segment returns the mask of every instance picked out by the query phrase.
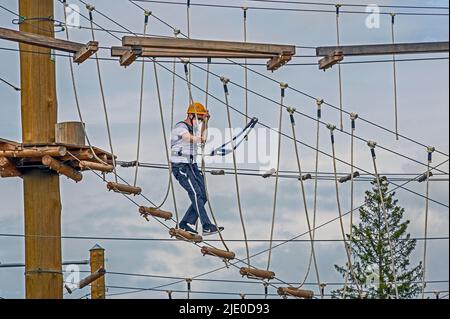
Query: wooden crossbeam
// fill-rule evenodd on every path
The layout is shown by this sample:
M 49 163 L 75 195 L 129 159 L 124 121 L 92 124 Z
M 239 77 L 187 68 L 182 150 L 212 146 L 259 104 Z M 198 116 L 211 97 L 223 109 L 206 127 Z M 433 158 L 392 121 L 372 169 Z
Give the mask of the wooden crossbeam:
M 316 56 L 331 56 L 337 51 L 341 51 L 344 56 L 354 56 L 377 55 L 407 54 L 439 53 L 440 52 L 449 52 L 449 42 L 426 42 L 422 43 L 409 43 L 391 44 L 369 45 L 336 46 L 322 47 L 318 47 L 316 50 Z
M 256 53 L 245 53 L 229 51 L 219 51 L 187 49 L 161 48 L 132 47 L 131 49 L 127 47 L 111 47 L 111 55 L 114 57 L 124 57 L 124 61 L 127 55 L 135 54 L 137 59 L 138 56 L 145 57 L 175 57 L 186 58 L 190 57 L 195 58 L 209 58 L 207 57 L 216 58 L 254 58 L 261 59 L 278 57 L 278 54 Z
M 120 57 L 121 65 L 127 66 L 136 60 L 138 56 L 147 57 L 165 57 L 194 58 L 234 58 L 257 59 L 270 59 L 267 64 L 268 70 L 274 71 L 290 61 L 295 54 L 296 50 L 295 46 L 270 44 L 239 42 L 186 39 L 151 37 L 139 37 L 125 36 L 122 40 L 123 47 L 113 47 L 111 50 L 111 55 Z
M 18 31 L 4 28 L 0 28 L 0 39 L 42 47 L 56 50 L 66 52 L 74 53 L 74 61 L 77 63 L 82 63 L 99 50 L 98 42 L 94 41 L 89 42 L 86 44 L 63 40 L 41 35 L 39 35 L 27 32 Z
M 280 54 L 284 52 L 290 52 L 293 56 L 295 53 L 295 46 L 281 45 L 241 42 L 219 41 L 188 39 L 165 38 L 153 37 L 141 37 L 125 36 L 122 40 L 122 46 L 138 46 L 152 48 L 164 48 L 201 50 L 212 51 L 231 51 L 245 53 L 255 53 L 276 54 Z

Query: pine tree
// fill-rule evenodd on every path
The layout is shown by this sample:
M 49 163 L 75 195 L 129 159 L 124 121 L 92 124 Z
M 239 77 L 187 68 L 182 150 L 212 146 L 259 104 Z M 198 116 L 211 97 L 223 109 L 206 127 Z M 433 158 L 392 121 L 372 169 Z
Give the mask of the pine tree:
M 354 277 L 350 272 L 348 276 L 348 286 L 345 294 L 345 298 L 352 298 L 383 299 L 396 298 L 394 274 L 392 270 L 392 261 L 389 246 L 388 235 L 391 235 L 391 243 L 395 252 L 394 258 L 397 281 L 398 297 L 402 299 L 408 299 L 416 297 L 421 291 L 420 281 L 422 274 L 422 263 L 414 267 L 410 266 L 410 256 L 416 247 L 416 243 L 407 232 L 410 221 L 403 221 L 404 209 L 398 205 L 394 192 L 388 194 L 389 184 L 387 178 L 383 177 L 381 181 L 381 191 L 388 217 L 389 234 L 387 232 L 385 219 L 378 184 L 376 180 L 372 182 L 372 190 L 365 193 L 365 205 L 359 209 L 360 221 L 359 225 L 354 225 L 352 238 L 348 235 L 348 243 L 352 248 Z M 345 278 L 348 270 L 346 266 L 335 265 L 336 270 Z M 344 298 L 344 289 L 342 288 L 333 292 L 333 298 Z M 360 294 L 355 283 L 359 283 L 362 294 Z

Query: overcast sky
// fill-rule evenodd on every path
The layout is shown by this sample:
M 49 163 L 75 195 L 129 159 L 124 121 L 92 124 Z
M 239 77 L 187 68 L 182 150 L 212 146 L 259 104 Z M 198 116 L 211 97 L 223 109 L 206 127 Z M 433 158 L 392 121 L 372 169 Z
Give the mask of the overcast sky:
M 64 236 L 156 238 L 168 238 L 167 230 L 154 220 L 148 223 L 140 217 L 135 206 L 121 195 L 108 193 L 103 182 L 94 175 L 85 172 L 83 182 L 78 185 L 61 177 L 63 211 L 62 228 Z M 399 127 L 401 134 L 449 154 L 448 60 L 398 62 Z M 189 278 L 224 266 L 221 261 L 201 255 L 198 247 L 182 242 L 128 241 L 63 239 L 63 260 L 87 260 L 91 246 L 99 244 L 106 249 L 107 271 Z M 326 13 L 250 10 L 248 14 L 248 41 L 313 47 L 336 44 L 335 13 Z M 140 77 L 140 63 L 124 69 L 116 61 L 100 61 L 115 151 L 120 160 L 133 160 L 136 156 Z M 347 64 L 342 66 L 344 109 L 391 130 L 394 126 L 393 79 L 391 63 Z M 272 214 L 274 180 L 257 177 L 240 177 L 242 204 L 249 239 L 269 239 Z M 109 150 L 108 141 L 94 60 L 90 60 L 74 68 L 81 106 L 90 139 L 94 145 Z M 288 83 L 294 88 L 335 105 L 339 104 L 337 68 L 322 73 L 316 66 L 299 66 L 291 65 L 270 74 L 263 65 L 251 67 L 271 78 Z M 191 7 L 191 29 L 193 38 L 239 41 L 243 39 L 242 9 Z M 148 62 L 146 69 L 141 157 L 142 162 L 165 164 L 166 159 L 152 65 Z M 307 227 L 299 186 L 297 180 L 281 180 L 274 239 L 289 239 L 305 232 Z M 233 175 L 208 178 L 212 206 L 221 224 L 226 228 L 225 239 L 243 239 Z M 448 16 L 397 16 L 396 37 L 398 42 L 449 41 Z M 18 179 L 1 179 L 0 233 L 20 235 L 24 233 L 22 182 Z M 309 242 L 294 242 L 274 249 L 272 267 L 280 280 L 299 283 L 305 275 L 310 252 Z M 380 29 L 368 29 L 365 24 L 366 14 L 341 14 L 341 40 L 343 44 L 390 43 L 390 16 L 382 15 Z M 395 136 L 359 120 L 356 134 L 367 140 L 374 140 L 384 147 L 426 164 L 426 148 L 405 140 L 396 141 Z M 20 94 L 0 82 L 0 138 L 20 141 Z M 98 10 L 134 32 L 143 32 L 143 12 L 126 0 L 91 0 Z M 57 57 L 58 118 L 60 122 L 78 120 L 67 58 Z M 327 283 L 343 282 L 334 269 L 335 264 L 345 264 L 343 243 L 317 242 L 316 249 L 321 281 Z M 448 281 L 449 240 L 429 241 L 427 280 Z M 397 190 L 398 203 L 406 209 L 405 219 L 411 220 L 410 232 L 413 237 L 423 237 L 425 205 L 423 198 L 404 190 Z M 157 203 L 161 202 L 167 190 L 168 176 L 165 170 L 142 169 L 139 174 L 139 184 L 148 198 Z M 391 152 L 378 149 L 378 166 L 381 173 L 424 173 L 425 167 Z M 175 282 L 171 280 L 128 276 L 107 275 L 108 294 L 131 291 L 111 287 L 151 288 Z M 23 269 L 0 269 L 0 298 L 24 298 L 24 283 Z M 186 6 L 138 3 L 153 12 L 155 16 L 186 33 Z M 249 115 L 258 117 L 263 124 L 277 129 L 279 109 L 276 104 L 249 93 Z M 320 181 L 317 226 L 338 216 L 333 182 Z M 238 284 L 194 281 L 192 288 L 196 291 L 215 291 L 240 294 L 264 293 L 261 284 Z M 429 237 L 448 237 L 449 209 L 441 205 L 430 202 Z M 24 238 L 2 237 L 0 241 L 0 263 L 24 262 Z M 18 52 L 0 50 L 0 77 L 20 87 Z M 279 101 L 279 85 L 250 71 L 249 88 L 274 100 Z M 166 125 L 169 126 L 173 76 L 166 70 L 158 68 Z M 314 100 L 289 89 L 285 103 L 310 116 L 315 117 L 316 108 Z M 297 138 L 309 146 L 315 146 L 315 122 L 297 114 Z M 208 105 L 213 115 L 212 126 L 222 131 L 228 126 L 224 104 L 210 96 Z M 234 65 L 213 65 L 210 70 L 239 84 L 244 84 L 244 69 Z M 285 137 L 282 142 L 281 170 L 297 170 L 293 142 Z M 354 164 L 367 172 L 373 172 L 370 152 L 365 142 L 357 141 Z M 182 120 L 188 99 L 186 83 L 179 79 L 176 83 L 175 120 Z M 339 159 L 350 161 L 350 138 L 336 131 L 336 152 Z M 430 197 L 448 206 L 448 182 L 432 182 Z M 317 239 L 341 239 L 337 221 L 317 230 Z M 241 280 L 237 269 L 231 266 L 201 278 Z M 230 84 L 230 105 L 244 111 L 244 90 Z M 315 151 L 302 144 L 300 150 L 304 171 L 313 171 Z M 151 17 L 149 32 L 156 35 L 173 36 L 172 29 Z M 448 1 L 386 1 L 378 4 L 448 6 Z M 117 297 L 122 298 L 167 298 L 164 292 L 146 291 Z M 120 41 L 105 32 L 96 32 L 101 47 L 120 45 Z M 187 194 L 176 184 L 177 205 L 181 215 L 189 204 Z M 222 87 L 218 78 L 211 76 L 209 92 L 220 100 L 224 100 Z M 339 125 L 339 112 L 325 105 L 323 112 L 325 122 Z M 84 43 L 92 39 L 87 29 L 70 29 L 72 39 Z M 94 20 L 105 29 L 125 31 L 119 26 L 94 12 Z M 343 209 L 346 213 L 350 206 L 350 185 L 341 185 L 340 193 Z M 17 28 L 10 21 L 16 17 L 0 8 L 0 27 Z M 361 204 L 370 183 L 358 182 L 355 191 L 355 202 Z M 205 89 L 206 73 L 193 66 L 192 81 Z M 321 150 L 330 155 L 331 147 L 327 130 L 322 126 Z M 233 242 L 228 245 L 242 260 L 246 256 L 244 243 Z M 320 171 L 332 172 L 332 160 L 324 155 L 320 157 Z M 250 243 L 250 253 L 256 254 L 268 248 L 269 243 Z M 254 266 L 266 269 L 268 254 L 251 259 Z M 419 242 L 411 262 L 416 265 L 422 258 L 423 242 Z M 427 291 L 449 291 L 447 283 L 429 284 Z M 233 127 L 242 127 L 245 120 L 239 113 L 232 112 Z M 425 184 L 410 183 L 407 189 L 424 195 Z M 309 208 L 312 212 L 313 182 L 306 182 Z M 1 0 L 2 5 L 17 13 L 17 0 Z M 119 169 L 119 174 L 132 183 L 133 169 Z M 292 136 L 289 119 L 285 112 L 282 131 Z M 293 63 L 316 63 L 316 57 L 294 58 Z M 55 17 L 62 21 L 63 6 L 55 0 Z M 347 61 L 390 59 L 386 57 L 347 58 Z M 311 56 L 316 53 L 310 49 L 298 49 L 297 55 Z M 194 88 L 194 99 L 204 101 L 206 94 Z M 78 298 L 89 293 L 85 288 L 66 298 Z M 186 290 L 186 283 L 162 288 L 174 290 Z M 169 197 L 163 208 L 173 212 L 173 200 Z M 445 161 L 448 157 L 435 154 L 434 165 Z M 338 162 L 338 172 L 349 172 L 349 166 Z M 445 57 L 447 53 L 402 57 Z M 18 48 L 13 44 L 2 40 L 0 48 Z M 198 294 L 193 298 L 212 298 L 225 296 Z M 70 0 L 75 4 L 86 14 L 84 6 L 77 0 Z M 141 196 L 136 199 L 140 205 L 150 205 Z M 345 115 L 345 130 L 349 131 L 350 118 Z M 314 283 L 316 277 L 312 271 L 307 283 Z M 177 65 L 177 74 L 184 76 L 182 66 Z M 244 5 L 241 0 L 232 0 L 229 4 Z M 100 56 L 108 57 L 108 50 L 100 50 Z M 248 6 L 266 6 L 250 1 Z M 440 168 L 448 173 L 448 162 Z M 186 294 L 178 293 L 174 298 L 184 298 Z M 302 6 L 311 10 L 324 7 Z M 82 27 L 89 23 L 81 17 Z M 244 163 L 239 167 L 256 168 Z M 316 286 L 309 284 L 308 288 L 317 291 Z M 272 3 L 270 7 L 287 5 Z M 216 0 L 202 3 L 222 3 Z

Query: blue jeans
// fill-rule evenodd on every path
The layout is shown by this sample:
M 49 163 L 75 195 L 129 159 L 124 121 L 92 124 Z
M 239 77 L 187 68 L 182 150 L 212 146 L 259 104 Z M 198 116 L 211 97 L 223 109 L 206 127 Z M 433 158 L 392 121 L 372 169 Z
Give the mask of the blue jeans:
M 207 197 L 203 174 L 199 169 L 197 164 L 177 163 L 172 163 L 172 171 L 174 176 L 180 184 L 188 193 L 191 203 L 184 217 L 180 223 L 181 225 L 186 224 L 195 225 L 200 217 L 203 228 L 210 227 L 211 223 L 206 211 L 205 206 L 207 202 Z

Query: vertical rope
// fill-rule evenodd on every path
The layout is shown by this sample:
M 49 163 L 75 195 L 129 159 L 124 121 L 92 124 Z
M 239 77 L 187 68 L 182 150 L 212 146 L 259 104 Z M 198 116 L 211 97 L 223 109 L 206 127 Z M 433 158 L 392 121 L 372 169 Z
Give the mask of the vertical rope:
M 233 158 L 234 172 L 236 189 L 238 205 L 239 212 L 245 241 L 247 257 L 247 263 L 250 268 L 250 256 L 247 233 L 244 220 L 241 202 L 240 193 L 237 165 L 235 150 L 234 140 L 232 140 L 232 144 L 233 150 L 232 154 Z M 227 110 L 227 117 L 230 130 L 232 130 L 232 125 L 230 108 L 229 101 L 229 92 L 228 87 L 229 79 L 224 77 L 220 77 L 224 87 L 225 99 Z
M 351 118 L 351 152 L 350 150 L 351 156 L 351 187 L 350 216 L 350 230 L 349 243 L 350 241 L 349 250 L 350 258 L 354 257 L 353 256 L 352 246 L 353 234 L 353 230 L 354 208 L 354 175 L 355 171 L 354 162 L 354 148 L 356 125 L 356 121 L 358 118 L 358 114 L 352 112 L 350 116 Z M 347 270 L 345 277 L 345 287 L 348 283 L 349 274 L 349 270 Z M 344 300 L 346 296 L 346 290 L 344 290 Z
M 140 91 L 140 102 L 138 122 L 138 131 L 137 146 L 136 165 L 134 181 L 135 188 L 137 185 L 139 169 L 140 153 L 141 138 L 142 128 L 142 118 L 143 108 L 144 90 L 145 68 L 145 60 L 142 58 L 141 76 Z M 150 12 L 145 10 L 144 14 L 145 18 L 144 25 L 144 31 L 143 33 L 146 37 Z
M 187 0 L 187 35 L 189 40 L 191 37 L 191 28 L 190 13 L 190 9 L 191 1 L 189 0 Z M 192 78 L 192 74 L 191 65 L 189 65 L 189 82 L 191 82 Z
M 74 72 L 73 63 L 70 59 L 69 64 L 73 91 L 78 115 L 79 119 L 82 124 L 82 128 L 91 152 L 96 160 L 101 163 L 107 165 L 107 163 L 101 159 L 99 158 L 94 150 L 87 132 L 83 118 L 80 105 L 77 87 L 76 84 L 75 76 Z M 64 18 L 66 22 L 67 20 L 67 13 L 65 9 L 67 6 L 67 4 L 65 0 L 63 2 L 64 14 Z M 69 29 L 67 26 L 65 28 L 66 38 L 68 41 L 70 40 Z
M 280 83 L 281 93 L 281 97 L 279 114 L 278 141 L 277 165 L 276 171 L 275 184 L 274 196 L 273 201 L 273 211 L 271 228 L 270 239 L 269 251 L 268 258 L 267 269 L 269 272 L 270 268 L 272 255 L 273 241 L 275 225 L 277 204 L 278 195 L 279 179 L 279 175 L 281 155 L 282 129 L 284 102 L 286 89 L 288 88 L 288 84 Z
M 395 125 L 396 139 L 399 140 L 399 134 L 398 113 L 398 95 L 397 74 L 396 55 L 394 52 L 393 57 L 393 76 L 394 92 L 394 96 L 395 118 Z M 395 39 L 395 19 L 396 15 L 395 13 L 391 13 L 391 28 L 392 44 L 395 44 L 396 40 Z
M 358 279 L 355 274 L 353 268 L 351 256 L 349 250 L 349 245 L 346 239 L 346 236 L 344 226 L 342 211 L 340 200 L 339 189 L 339 185 L 337 171 L 336 155 L 335 144 L 335 138 L 334 131 L 336 130 L 336 126 L 329 124 L 328 123 L 327 127 L 330 131 L 331 135 L 332 153 L 335 185 L 337 202 L 340 223 L 341 233 L 344 244 L 348 262 L 348 267 L 354 279 L 356 285 L 359 292 L 359 296 L 362 297 L 362 292 L 359 284 Z M 344 295 L 345 297 L 348 285 L 346 283 L 344 286 Z
M 341 63 L 338 63 L 338 67 L 339 87 L 339 100 L 340 108 L 340 128 L 342 132 L 344 130 L 343 113 L 343 91 L 342 72 L 342 68 Z M 336 4 L 336 19 L 337 39 L 337 44 L 338 48 L 341 44 L 340 33 L 340 8 L 343 6 L 340 4 Z
M 204 132 L 205 143 L 201 146 L 201 168 L 204 180 L 205 189 L 208 206 L 215 225 L 219 230 L 218 221 L 213 210 L 211 200 L 209 193 L 208 182 L 206 175 L 205 153 L 205 149 L 206 143 L 208 136 L 208 131 L 209 119 L 203 124 L 207 126 Z M 210 72 L 211 60 L 212 59 L 208 58 L 208 70 L 206 82 L 206 90 L 205 88 L 206 94 L 205 107 L 208 111 L 209 84 L 209 78 Z M 227 251 L 231 251 L 230 250 L 226 243 L 221 231 L 219 231 L 219 236 L 223 245 Z
M 248 116 L 249 106 L 249 102 L 248 81 L 248 70 L 247 66 L 248 62 L 248 59 L 245 59 L 244 62 L 246 67 L 244 68 L 245 96 L 245 126 L 247 126 L 249 117 Z M 247 25 L 248 7 L 243 7 L 243 16 L 244 36 L 244 42 L 247 42 Z
M 164 117 L 163 107 L 160 88 L 156 61 L 157 60 L 153 59 L 155 81 L 157 92 L 161 124 L 166 156 L 167 161 L 169 170 L 169 187 L 172 191 L 172 196 L 173 200 L 174 208 L 176 215 L 177 229 L 179 225 L 179 215 L 177 207 L 173 180 L 172 173 L 172 166 L 171 159 L 169 153 L 169 147 L 168 140 L 166 135 L 166 131 Z
M 310 259 L 313 259 L 317 280 L 318 287 L 323 299 L 324 295 L 321 289 L 321 284 L 316 255 L 315 251 L 314 240 L 315 240 L 314 235 L 315 230 L 311 226 L 311 224 L 307 202 L 306 195 L 305 187 L 303 178 L 303 172 L 300 159 L 300 155 L 299 148 L 297 142 L 297 138 L 295 128 L 296 123 L 294 116 L 296 110 L 293 108 L 287 108 L 290 115 L 293 137 L 296 156 L 297 165 L 299 173 L 300 179 L 299 177 L 300 182 L 303 201 L 308 228 L 311 244 L 311 255 Z M 305 283 L 310 271 L 311 263 L 308 267 L 307 275 L 305 277 L 303 282 L 300 287 L 301 288 Z
M 316 131 L 315 164 L 314 187 L 314 202 L 313 217 L 312 236 L 312 240 L 315 241 L 316 229 L 317 212 L 318 202 L 318 180 L 319 158 L 320 132 L 320 128 L 321 124 L 320 121 L 322 117 L 322 106 L 325 100 L 321 99 L 316 99 L 317 111 L 317 124 Z M 311 249 L 307 270 L 304 278 L 300 286 L 301 289 L 308 279 L 313 261 L 313 252 Z M 323 300 L 324 295 L 320 289 L 321 293 L 321 297 Z
M 394 254 L 395 254 L 390 234 L 390 227 L 386 208 L 383 194 L 381 188 L 382 187 L 376 161 L 376 154 L 375 149 L 378 143 L 369 140 L 368 144 L 371 150 L 376 180 L 379 190 L 379 194 L 381 201 L 381 207 L 383 211 L 385 223 L 386 232 L 388 237 L 388 241 L 391 261 L 391 265 L 394 278 L 395 291 L 397 300 L 399 297 L 398 290 L 397 275 L 395 265 Z
M 109 143 L 112 159 L 114 170 L 115 180 L 117 184 L 118 178 L 116 166 L 116 159 L 114 154 L 114 150 L 112 140 L 109 118 L 107 110 L 106 100 L 103 85 L 101 73 L 100 64 L 98 57 L 98 53 L 95 53 L 95 56 L 97 72 L 101 94 L 104 112 L 106 124 Z M 95 37 L 93 19 L 93 12 L 95 9 L 95 7 L 91 5 L 85 5 L 89 13 L 89 17 L 91 30 L 92 40 L 95 41 Z
M 173 128 L 174 126 L 174 119 L 175 99 L 176 79 L 177 72 L 176 74 L 176 66 L 177 60 L 175 57 L 173 60 L 173 68 L 172 75 L 173 73 L 172 84 L 172 90 L 171 109 L 171 126 L 169 127 Z M 174 36 L 176 39 L 181 32 L 179 29 L 174 29 Z
M 209 93 L 210 75 L 210 71 L 212 60 L 211 58 L 207 58 L 207 69 L 206 74 L 205 97 L 205 106 L 207 110 L 209 107 Z
M 427 255 L 428 232 L 429 207 L 430 180 L 431 173 L 430 168 L 433 158 L 433 154 L 435 151 L 435 147 L 429 147 L 427 151 L 428 153 L 428 157 L 426 186 L 426 200 L 425 215 L 424 244 L 423 264 L 422 285 L 422 299 L 425 299 L 426 277 Z

